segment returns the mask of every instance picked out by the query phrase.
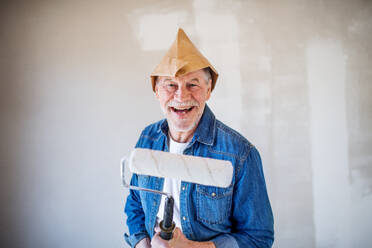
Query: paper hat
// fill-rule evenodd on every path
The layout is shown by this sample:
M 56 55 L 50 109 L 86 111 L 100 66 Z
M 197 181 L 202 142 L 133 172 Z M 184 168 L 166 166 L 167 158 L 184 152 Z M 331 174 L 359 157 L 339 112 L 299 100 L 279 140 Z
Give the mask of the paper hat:
M 217 71 L 215 69 L 203 55 L 199 51 L 190 40 L 181 28 L 178 31 L 176 39 L 159 64 L 154 70 L 151 74 L 151 79 L 153 91 L 155 91 L 155 81 L 157 76 L 164 76 L 179 77 L 188 73 L 191 72 L 208 67 L 210 68 L 212 79 L 212 83 L 211 90 L 213 90 L 215 86 L 218 75 Z

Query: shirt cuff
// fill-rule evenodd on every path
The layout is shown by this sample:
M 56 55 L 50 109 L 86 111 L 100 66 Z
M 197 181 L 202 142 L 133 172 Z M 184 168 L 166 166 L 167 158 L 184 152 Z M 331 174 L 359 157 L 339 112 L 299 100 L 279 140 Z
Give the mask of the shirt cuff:
M 209 241 L 211 241 L 215 244 L 216 248 L 239 248 L 239 246 L 236 240 L 232 235 L 227 234 L 224 234 L 220 235 L 211 240 Z
M 128 236 L 129 235 L 125 233 L 124 235 L 125 241 L 129 244 L 131 248 L 133 248 L 143 239 L 148 237 L 147 233 L 139 233 Z

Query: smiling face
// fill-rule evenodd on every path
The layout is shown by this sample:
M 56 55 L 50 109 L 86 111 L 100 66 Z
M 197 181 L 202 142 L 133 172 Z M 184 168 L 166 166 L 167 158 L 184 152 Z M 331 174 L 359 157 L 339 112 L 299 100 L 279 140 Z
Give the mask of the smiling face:
M 184 75 L 180 77 L 159 77 L 155 88 L 156 96 L 160 103 L 161 108 L 167 119 L 171 136 L 176 141 L 181 142 L 185 142 L 192 138 L 192 136 L 199 122 L 204 110 L 205 102 L 209 99 L 211 91 L 211 81 L 203 69 L 201 69 Z

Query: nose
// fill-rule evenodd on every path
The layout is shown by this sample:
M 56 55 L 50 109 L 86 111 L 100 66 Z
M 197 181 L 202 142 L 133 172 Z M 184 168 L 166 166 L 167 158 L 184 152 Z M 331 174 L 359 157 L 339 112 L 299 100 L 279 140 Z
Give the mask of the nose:
M 175 93 L 175 97 L 174 95 L 175 100 L 180 101 L 178 102 L 182 102 L 188 100 L 189 100 L 190 96 L 190 93 L 188 89 L 183 85 L 179 87 L 178 88 L 176 92 Z

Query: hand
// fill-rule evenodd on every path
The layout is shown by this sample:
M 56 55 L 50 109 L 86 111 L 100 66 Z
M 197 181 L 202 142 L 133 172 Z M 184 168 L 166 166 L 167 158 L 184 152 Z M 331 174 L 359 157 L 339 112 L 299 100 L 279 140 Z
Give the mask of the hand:
M 173 237 L 172 239 L 168 241 L 164 240 L 160 237 L 160 230 L 161 229 L 157 228 L 155 229 L 156 233 L 152 239 L 151 242 L 151 247 L 154 248 L 183 248 L 190 247 L 190 241 L 187 239 L 179 228 L 176 228 L 173 233 Z
M 186 237 L 179 228 L 176 228 L 173 233 L 173 237 L 172 239 L 168 241 L 164 240 L 160 237 L 160 233 L 158 229 L 156 229 L 157 233 L 154 236 L 151 241 L 151 247 L 154 248 L 215 248 L 215 246 L 213 242 L 199 242 L 188 240 Z
M 136 248 L 151 248 L 150 240 L 149 238 L 145 238 L 143 239 L 139 242 L 137 244 L 135 247 Z

